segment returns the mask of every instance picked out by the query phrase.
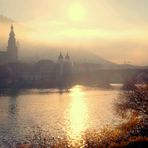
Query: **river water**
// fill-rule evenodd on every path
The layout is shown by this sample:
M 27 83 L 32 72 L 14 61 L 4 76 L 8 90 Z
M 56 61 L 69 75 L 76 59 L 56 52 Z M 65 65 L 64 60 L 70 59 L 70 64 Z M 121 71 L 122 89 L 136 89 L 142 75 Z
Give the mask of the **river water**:
M 116 113 L 114 109 L 114 104 L 117 100 L 118 95 L 120 90 L 117 86 L 113 86 L 113 89 L 102 89 L 95 87 L 88 87 L 76 85 L 68 91 L 61 91 L 53 89 L 39 90 L 35 89 L 31 90 L 25 90 L 9 95 L 0 96 L 0 146 L 4 146 L 8 145 L 13 142 L 26 142 L 36 135 L 39 135 L 47 137 L 53 137 L 66 138 L 72 141 L 74 140 L 78 140 L 85 131 L 90 130 L 94 130 L 98 131 L 107 125 L 114 126 L 118 124 L 120 120 Z

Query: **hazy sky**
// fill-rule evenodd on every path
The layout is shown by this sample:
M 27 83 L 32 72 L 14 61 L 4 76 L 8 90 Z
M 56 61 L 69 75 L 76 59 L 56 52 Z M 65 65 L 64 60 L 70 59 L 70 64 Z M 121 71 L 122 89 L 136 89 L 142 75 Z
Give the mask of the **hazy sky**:
M 141 65 L 142 64 L 148 64 L 147 54 L 148 46 L 148 0 L 0 0 L 0 14 L 1 14 L 13 19 L 22 24 L 33 29 L 30 33 L 30 38 L 33 40 L 45 43 L 49 43 L 72 47 L 83 48 L 87 48 L 97 54 L 103 57 L 116 62 L 122 63 L 124 59 L 132 63 Z

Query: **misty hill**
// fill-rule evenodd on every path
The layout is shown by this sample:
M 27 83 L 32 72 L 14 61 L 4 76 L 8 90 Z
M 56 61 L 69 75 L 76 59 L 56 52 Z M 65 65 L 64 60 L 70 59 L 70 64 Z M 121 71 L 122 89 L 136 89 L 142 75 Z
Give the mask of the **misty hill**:
M 80 61 L 78 62 L 93 63 L 103 65 L 108 65 L 112 66 L 110 65 L 115 65 L 115 64 L 103 58 L 98 55 L 93 53 L 93 52 L 90 51 L 92 50 L 85 50 L 87 49 L 82 50 L 81 49 L 77 50 L 72 51 L 72 53 L 71 53 L 73 58 L 75 62 Z
M 75 63 L 87 63 L 96 64 L 104 66 L 115 66 L 116 64 L 104 59 L 101 57 L 93 53 L 89 50 L 83 49 L 84 50 L 80 49 L 69 49 L 68 52 L 70 56 L 72 61 Z M 29 61 L 34 62 L 44 59 L 49 59 L 55 62 L 58 60 L 58 57 L 61 51 L 64 57 L 65 56 L 67 52 L 67 50 L 65 49 L 60 49 L 62 50 L 55 48 L 50 48 L 44 47 L 46 48 L 42 47 L 35 47 L 37 48 L 33 48 L 36 50 L 32 50 L 31 53 L 31 54 L 26 53 L 22 54 L 23 56 L 22 58 L 25 62 L 26 60 Z

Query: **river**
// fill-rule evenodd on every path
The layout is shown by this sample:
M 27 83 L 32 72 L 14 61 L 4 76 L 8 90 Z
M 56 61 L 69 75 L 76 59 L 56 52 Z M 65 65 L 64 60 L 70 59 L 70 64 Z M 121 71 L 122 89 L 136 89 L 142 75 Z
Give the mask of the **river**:
M 70 141 L 75 141 L 81 138 L 81 136 L 85 131 L 90 130 L 94 130 L 98 131 L 105 127 L 106 125 L 115 126 L 121 121 L 114 110 L 114 104 L 117 100 L 118 95 L 120 91 L 119 87 L 115 85 L 110 89 L 103 89 L 96 87 L 88 87 L 77 85 L 67 91 L 61 91 L 53 89 L 40 90 L 36 89 L 28 90 L 23 90 L 18 93 L 0 96 L 0 146 L 8 145 L 14 142 L 27 142 L 36 135 L 51 137 L 66 138 Z

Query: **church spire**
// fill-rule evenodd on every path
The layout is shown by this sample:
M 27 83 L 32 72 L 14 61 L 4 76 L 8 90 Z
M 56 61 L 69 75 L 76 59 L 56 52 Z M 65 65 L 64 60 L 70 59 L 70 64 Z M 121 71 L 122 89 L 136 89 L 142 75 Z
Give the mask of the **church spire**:
M 17 48 L 15 36 L 13 24 L 10 26 L 10 30 L 8 42 L 7 53 L 8 51 L 8 57 L 10 60 L 10 62 L 14 62 L 17 61 L 17 57 L 18 59 L 17 55 L 18 53 L 17 52 Z
M 13 38 L 15 37 L 14 29 L 13 24 L 11 24 L 10 31 L 10 32 L 9 36 Z
M 68 51 L 65 57 L 66 60 L 70 60 L 70 55 L 69 57 Z
M 60 53 L 60 54 L 58 58 L 60 60 L 64 59 L 63 58 L 63 56 L 61 52 Z
M 12 23 L 11 26 L 11 31 L 13 31 L 13 27 L 14 28 Z

